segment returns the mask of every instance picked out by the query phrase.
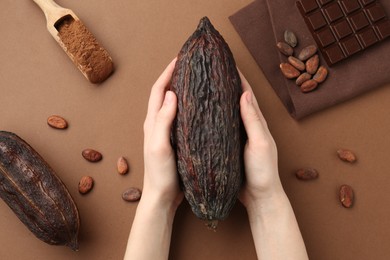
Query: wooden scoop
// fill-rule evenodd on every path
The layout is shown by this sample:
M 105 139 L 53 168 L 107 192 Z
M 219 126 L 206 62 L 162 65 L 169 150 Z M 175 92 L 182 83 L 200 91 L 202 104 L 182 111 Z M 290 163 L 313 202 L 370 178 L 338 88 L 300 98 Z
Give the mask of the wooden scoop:
M 82 23 L 72 10 L 61 7 L 52 0 L 33 0 L 42 10 L 44 12 L 47 22 L 47 29 L 53 37 L 60 45 L 73 62 L 88 80 L 92 83 L 100 83 L 110 76 L 113 70 L 113 65 L 111 57 L 105 49 L 99 44 L 95 38 Z M 77 30 L 78 34 L 73 32 L 69 33 L 69 30 Z M 62 32 L 61 28 L 65 28 Z

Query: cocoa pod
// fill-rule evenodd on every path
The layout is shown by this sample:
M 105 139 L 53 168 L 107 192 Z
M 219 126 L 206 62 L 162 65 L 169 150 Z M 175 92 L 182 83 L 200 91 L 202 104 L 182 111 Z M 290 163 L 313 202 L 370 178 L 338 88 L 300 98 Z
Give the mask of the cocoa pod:
M 302 49 L 298 56 L 298 57 L 301 61 L 305 61 L 314 55 L 317 51 L 317 47 L 314 45 L 310 45 Z
M 311 79 L 306 81 L 300 86 L 301 91 L 304 93 L 306 93 L 312 91 L 317 88 L 318 84 L 317 82 Z
M 287 63 L 281 63 L 280 65 L 280 69 L 283 74 L 286 78 L 291 79 L 298 77 L 300 74 L 300 72 L 294 67 L 291 64 Z
M 200 21 L 197 29 L 186 42 L 178 55 L 171 81 L 170 89 L 176 93 L 178 101 L 177 114 L 172 126 L 172 142 L 177 160 L 177 167 L 183 186 L 184 194 L 196 216 L 209 222 L 214 229 L 218 220 L 222 220 L 226 218 L 235 204 L 244 177 L 243 158 L 243 150 L 245 142 L 245 132 L 241 118 L 239 104 L 242 90 L 240 77 L 232 54 L 227 44 L 217 30 L 213 27 L 208 18 L 204 17 Z
M 15 134 L 8 132 L 0 131 L 0 196 L 14 212 L 18 217 L 35 236 L 48 244 L 57 245 L 65 245 L 70 247 L 74 250 L 78 250 L 78 236 L 80 223 L 78 209 L 66 187 L 53 170 L 35 150 L 27 143 Z
M 320 66 L 317 71 L 313 77 L 313 80 L 318 81 L 316 82 L 320 83 L 324 82 L 328 74 L 328 70 L 324 66 Z
M 304 63 L 300 60 L 292 56 L 289 56 L 288 58 L 288 62 L 297 69 L 301 71 L 304 71 L 305 69 L 305 63 Z
M 311 79 L 312 75 L 306 72 L 304 73 L 302 73 L 296 80 L 296 85 L 300 86 L 305 82 Z
M 61 129 L 66 129 L 68 127 L 68 123 L 67 122 L 63 117 L 56 115 L 51 115 L 47 120 L 48 125 L 52 127 L 52 128 Z
M 287 56 L 291 56 L 293 53 L 293 48 L 291 46 L 284 42 L 278 42 L 276 46 L 277 46 L 278 50 L 283 54 Z
M 304 168 L 297 170 L 296 173 L 295 172 L 297 178 L 301 180 L 310 180 L 317 179 L 319 175 L 318 171 L 316 169 L 312 168 Z
M 341 202 L 343 206 L 347 208 L 351 208 L 353 206 L 354 200 L 354 193 L 352 187 L 348 185 L 343 185 L 340 187 L 339 194 L 340 202 Z
M 355 154 L 351 150 L 345 149 L 340 149 L 338 150 L 337 151 L 338 157 L 342 160 L 346 162 L 353 163 L 357 160 L 357 158 Z

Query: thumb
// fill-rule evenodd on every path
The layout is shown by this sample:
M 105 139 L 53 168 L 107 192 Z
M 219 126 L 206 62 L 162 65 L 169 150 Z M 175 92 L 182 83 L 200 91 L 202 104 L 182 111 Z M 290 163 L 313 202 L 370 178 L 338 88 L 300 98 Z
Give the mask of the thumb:
M 176 114 L 177 106 L 177 98 L 173 91 L 166 91 L 164 99 L 162 106 L 156 116 L 156 119 L 153 131 L 153 140 L 156 142 L 165 141 L 169 141 L 171 126 Z
M 264 124 L 264 120 L 262 115 L 260 111 L 256 106 L 255 102 L 253 100 L 253 93 L 250 91 L 245 91 L 242 95 L 240 101 L 240 105 L 241 117 L 243 121 L 245 129 L 247 133 L 249 141 L 250 142 L 258 143 L 266 138 L 267 128 Z

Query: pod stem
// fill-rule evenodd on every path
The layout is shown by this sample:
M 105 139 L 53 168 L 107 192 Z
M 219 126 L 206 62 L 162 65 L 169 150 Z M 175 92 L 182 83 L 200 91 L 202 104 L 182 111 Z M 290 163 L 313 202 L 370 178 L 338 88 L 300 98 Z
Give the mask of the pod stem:
M 206 225 L 207 227 L 215 232 L 216 232 L 218 224 L 218 220 L 208 220 L 206 223 Z

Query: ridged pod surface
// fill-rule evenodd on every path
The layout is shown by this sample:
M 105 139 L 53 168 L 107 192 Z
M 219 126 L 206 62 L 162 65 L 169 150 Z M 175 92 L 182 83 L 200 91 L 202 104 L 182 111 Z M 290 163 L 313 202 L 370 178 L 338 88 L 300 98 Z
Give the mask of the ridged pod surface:
M 36 237 L 49 244 L 56 245 L 65 245 L 71 247 L 74 251 L 78 250 L 78 237 L 80 222 L 77 208 L 72 198 L 64 184 L 57 176 L 54 171 L 32 147 L 15 134 L 8 132 L 0 131 L 0 196 L 20 219 Z
M 215 228 L 219 220 L 225 219 L 235 204 L 244 175 L 243 158 L 243 149 L 245 141 L 245 133 L 240 115 L 239 103 L 242 92 L 241 82 L 233 56 L 227 44 L 219 33 L 210 22 L 208 18 L 204 16 L 193 34 L 186 42 L 179 53 L 172 77 L 170 89 L 178 96 L 178 105 L 177 114 L 172 127 L 172 144 L 176 152 L 178 172 L 181 178 L 185 196 L 196 216 L 201 219 L 207 220 L 210 227 Z

